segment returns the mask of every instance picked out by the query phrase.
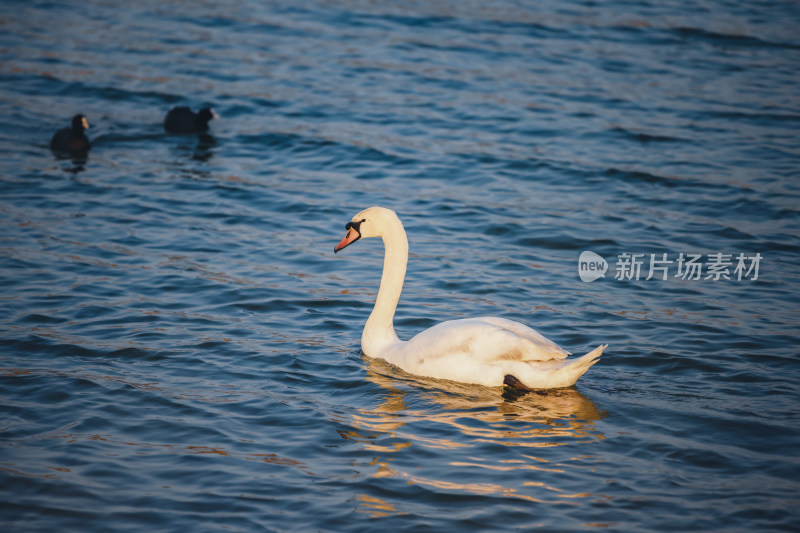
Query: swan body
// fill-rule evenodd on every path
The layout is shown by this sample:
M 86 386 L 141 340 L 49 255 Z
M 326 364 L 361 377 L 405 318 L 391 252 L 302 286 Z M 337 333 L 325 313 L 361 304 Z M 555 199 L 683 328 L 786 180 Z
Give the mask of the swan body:
M 382 359 L 412 374 L 488 386 L 508 385 L 531 389 L 557 388 L 571 386 L 591 366 L 596 362 L 607 345 L 599 346 L 582 357 L 566 359 L 570 353 L 529 327 L 517 322 L 497 317 L 482 317 L 442 322 L 416 335 L 408 341 L 399 340 L 394 330 L 393 319 L 404 281 L 408 256 L 408 244 L 404 227 L 394 211 L 380 207 L 372 207 L 358 213 L 346 226 L 347 233 L 333 251 L 337 252 L 361 238 L 382 237 L 385 246 L 384 267 L 376 302 L 364 328 L 361 341 L 364 353 L 368 356 Z

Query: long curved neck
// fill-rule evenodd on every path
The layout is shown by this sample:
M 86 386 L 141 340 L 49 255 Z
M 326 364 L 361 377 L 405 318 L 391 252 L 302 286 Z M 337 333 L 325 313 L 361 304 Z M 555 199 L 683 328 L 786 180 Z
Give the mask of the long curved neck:
M 362 349 L 369 356 L 378 356 L 389 346 L 399 341 L 393 326 L 393 317 L 400 297 L 406 271 L 408 255 L 408 243 L 405 231 L 399 219 L 395 218 L 389 226 L 384 231 L 382 237 L 385 249 L 384 263 L 380 286 L 374 308 L 367 321 L 362 336 Z

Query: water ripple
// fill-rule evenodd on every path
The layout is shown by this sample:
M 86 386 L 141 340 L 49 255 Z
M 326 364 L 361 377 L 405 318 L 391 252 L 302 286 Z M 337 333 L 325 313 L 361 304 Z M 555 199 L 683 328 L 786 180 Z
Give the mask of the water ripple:
M 544 3 L 492 2 L 257 2 L 143 3 L 135 5 L 12 2 L 0 22 L 0 150 L 0 317 L 0 481 L 5 529 L 91 531 L 225 529 L 237 531 L 461 529 L 792 531 L 797 521 L 798 366 L 798 136 L 796 5 L 645 3 Z M 447 319 L 494 314 L 527 323 L 576 354 L 608 341 L 603 359 L 573 389 L 520 393 L 416 377 L 361 353 L 359 339 L 379 284 L 383 249 L 373 238 L 334 257 L 332 249 L 353 214 L 373 204 L 397 209 L 409 234 L 411 261 L 395 324 L 401 339 Z M 619 255 L 762 254 L 759 280 L 712 279 L 623 280 L 614 276 Z M 93 147 L 87 159 L 53 158 L 47 140 L 78 111 L 88 116 Z M 166 135 L 161 123 L 169 107 L 211 105 L 220 116 L 203 135 Z M 577 275 L 578 256 L 589 249 L 610 263 L 605 278 L 584 284 Z

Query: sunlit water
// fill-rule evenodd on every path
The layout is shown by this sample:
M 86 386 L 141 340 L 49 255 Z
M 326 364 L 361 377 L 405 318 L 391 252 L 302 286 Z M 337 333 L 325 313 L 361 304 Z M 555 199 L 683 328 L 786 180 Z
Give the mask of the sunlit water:
M 794 3 L 667 2 L 527 3 L 501 2 L 219 2 L 57 3 L 5 2 L 0 20 L 0 333 L 0 525 L 7 531 L 403 531 L 567 530 L 732 531 L 793 530 L 800 519 L 798 308 L 800 252 L 800 69 L 800 8 Z M 361 353 L 359 338 L 379 283 L 383 248 L 378 240 L 363 241 L 334 256 L 332 250 L 354 213 L 373 204 L 397 210 L 409 233 L 411 258 L 395 325 L 402 339 L 445 319 L 489 314 L 523 321 L 578 355 L 607 342 L 607 354 L 572 389 L 525 394 L 414 377 Z M 79 111 L 88 117 L 93 148 L 86 162 L 55 159 L 47 148 L 49 137 Z M 220 115 L 207 136 L 166 136 L 160 122 L 173 105 L 212 105 Z M 676 278 L 680 254 L 731 254 L 730 279 Z M 609 261 L 606 277 L 585 283 L 578 276 L 578 256 L 589 249 Z M 640 277 L 616 275 L 623 254 L 644 254 Z M 737 255 L 761 256 L 758 274 L 735 275 Z M 667 253 L 668 280 L 648 267 Z

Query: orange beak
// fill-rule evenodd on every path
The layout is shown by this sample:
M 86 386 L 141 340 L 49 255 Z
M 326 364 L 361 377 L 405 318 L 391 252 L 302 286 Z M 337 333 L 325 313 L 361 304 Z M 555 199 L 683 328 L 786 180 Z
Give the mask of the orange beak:
M 351 227 L 352 228 L 348 228 L 347 232 L 343 239 L 335 246 L 334 251 L 335 253 L 339 251 L 349 245 L 361 238 L 360 233 L 356 229 Z
M 84 116 L 81 120 L 82 125 L 84 129 L 89 129 L 89 125 L 87 120 Z

